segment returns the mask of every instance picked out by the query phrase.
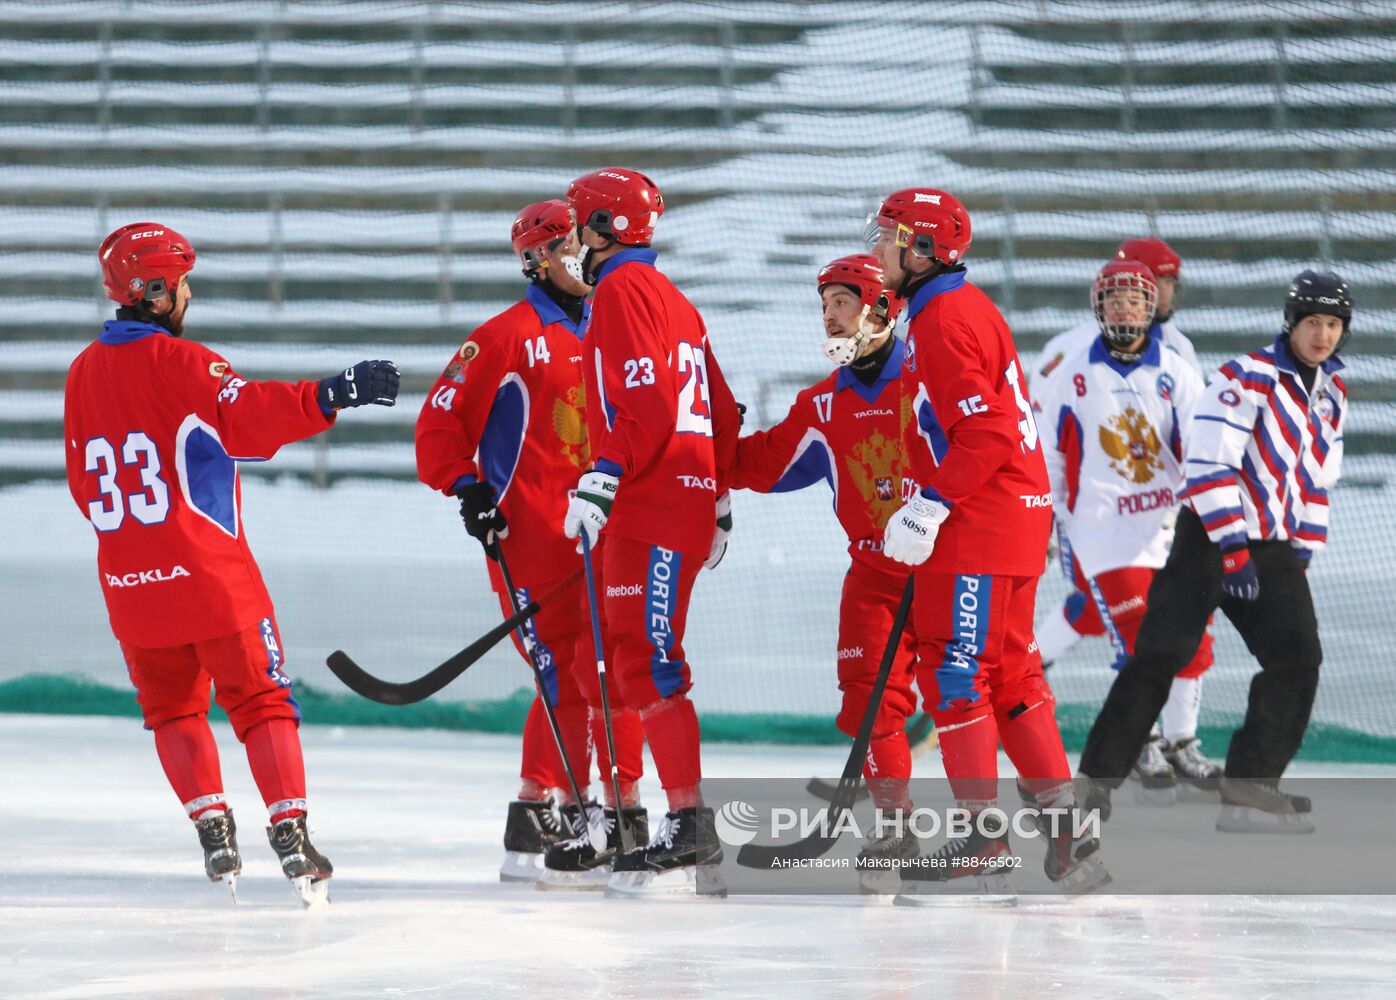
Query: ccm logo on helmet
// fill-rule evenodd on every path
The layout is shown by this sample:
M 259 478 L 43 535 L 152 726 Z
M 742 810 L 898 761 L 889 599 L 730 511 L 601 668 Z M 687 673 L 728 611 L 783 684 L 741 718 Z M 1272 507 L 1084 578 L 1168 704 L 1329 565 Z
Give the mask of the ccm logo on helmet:
M 598 176 L 616 179 L 626 182 L 630 180 L 629 176 L 614 172 L 606 171 L 600 171 Z
M 135 240 L 157 236 L 164 235 L 165 230 L 161 229 L 151 230 L 133 234 L 130 239 Z

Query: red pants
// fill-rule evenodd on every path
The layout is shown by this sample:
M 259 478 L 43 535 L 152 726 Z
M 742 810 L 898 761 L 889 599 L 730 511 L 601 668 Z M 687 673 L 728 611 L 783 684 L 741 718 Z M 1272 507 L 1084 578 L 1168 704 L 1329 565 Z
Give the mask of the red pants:
M 607 662 L 627 706 L 638 711 L 674 695 L 685 693 L 691 688 L 691 675 L 682 644 L 690 595 L 703 559 L 646 543 L 609 536 L 602 552 L 603 580 L 597 580 L 611 645 Z
M 700 731 L 697 715 L 686 695 L 692 684 L 682 644 L 689 600 L 703 558 L 620 537 L 609 537 L 602 556 L 604 582 L 598 585 L 611 644 L 607 664 L 628 707 L 638 714 L 671 810 L 698 805 L 698 788 L 701 777 Z
M 218 703 L 225 711 L 240 742 L 251 728 L 270 719 L 300 720 L 301 712 L 293 697 L 291 679 L 281 670 L 284 662 L 281 639 L 270 609 L 266 617 L 237 633 L 195 643 L 169 647 L 143 648 L 120 643 L 147 729 L 153 730 L 168 721 L 187 716 L 205 717 L 210 707 L 210 680 Z
M 584 582 L 579 577 L 565 587 L 555 590 L 556 582 L 516 588 L 519 604 L 553 591 L 551 596 L 525 625 L 525 632 L 536 656 L 543 683 L 525 726 L 520 777 L 547 788 L 568 789 L 566 774 L 539 698 L 546 697 L 558 720 L 574 775 L 582 788 L 589 784 L 593 743 L 603 777 L 610 774 L 610 761 L 605 738 L 595 651 Z M 633 783 L 642 775 L 642 742 L 638 720 L 615 718 L 624 707 L 615 682 L 608 683 L 609 700 L 612 707 L 618 768 L 622 782 Z M 496 565 L 492 561 L 489 568 L 504 614 L 514 613 Z M 515 632 L 510 638 L 526 663 L 529 655 Z M 603 623 L 603 645 L 608 641 Z
M 1089 583 L 1074 555 L 1069 557 L 1072 583 L 1075 589 L 1064 599 L 1063 616 L 1077 634 L 1086 637 L 1106 635 L 1106 629 L 1096 604 L 1091 595 Z
M 1148 592 L 1157 570 L 1146 567 L 1126 567 L 1100 573 L 1088 582 L 1087 588 L 1116 654 L 1112 667 L 1117 671 L 1134 651 L 1136 639 L 1145 615 Z M 1213 663 L 1213 638 L 1209 631 L 1204 631 L 1201 642 L 1189 662 L 1176 676 L 1189 679 L 1200 677 Z
M 840 607 L 837 674 L 843 699 L 836 723 L 840 732 L 856 738 L 872 689 L 906 579 L 902 574 L 884 572 L 855 559 L 845 577 Z M 913 690 L 917 645 L 915 625 L 909 620 L 901 638 L 873 729 L 873 740 L 903 732 L 907 718 L 917 709 Z
M 939 734 L 946 774 L 961 802 L 989 802 L 995 797 L 999 742 L 1032 790 L 1046 796 L 1070 781 L 1070 772 L 1054 717 L 1055 700 L 1042 675 L 1041 658 L 1032 634 L 1036 578 L 916 571 L 913 614 L 918 640 L 917 682 Z

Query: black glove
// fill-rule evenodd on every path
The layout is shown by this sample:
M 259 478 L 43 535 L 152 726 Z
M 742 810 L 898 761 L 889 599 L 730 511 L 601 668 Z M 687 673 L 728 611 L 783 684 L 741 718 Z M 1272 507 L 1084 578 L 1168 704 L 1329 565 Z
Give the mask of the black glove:
M 498 509 L 494 488 L 485 482 L 475 482 L 464 486 L 455 493 L 460 500 L 460 515 L 468 533 L 482 544 L 487 557 L 498 560 L 498 539 L 507 537 L 507 521 Z
M 317 396 L 320 407 L 325 410 L 348 408 L 371 404 L 393 406 L 399 390 L 400 374 L 396 366 L 390 361 L 363 361 L 340 373 L 320 380 Z
M 739 428 L 744 426 L 744 421 L 747 410 L 747 406 L 743 403 L 737 402 L 736 405 L 739 415 Z

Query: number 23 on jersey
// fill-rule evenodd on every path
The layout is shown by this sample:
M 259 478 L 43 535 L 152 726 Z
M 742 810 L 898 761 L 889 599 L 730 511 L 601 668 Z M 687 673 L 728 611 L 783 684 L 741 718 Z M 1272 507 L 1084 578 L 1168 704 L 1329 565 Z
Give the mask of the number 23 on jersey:
M 705 350 L 686 342 L 680 342 L 676 348 L 676 374 L 681 384 L 678 396 L 675 429 L 677 433 L 692 433 L 712 437 L 712 422 L 708 391 Z M 654 361 L 651 357 L 645 356 L 624 360 L 623 369 L 625 374 L 624 387 L 630 389 L 653 385 L 656 381 Z

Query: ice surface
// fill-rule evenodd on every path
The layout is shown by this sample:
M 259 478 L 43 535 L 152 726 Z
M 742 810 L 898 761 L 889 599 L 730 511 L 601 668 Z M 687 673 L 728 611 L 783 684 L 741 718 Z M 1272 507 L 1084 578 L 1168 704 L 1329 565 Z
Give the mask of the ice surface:
M 0 996 L 44 1000 L 98 997 L 184 998 L 508 997 L 734 997 L 1211 998 L 1388 997 L 1396 961 L 1396 902 L 1388 897 L 1113 897 L 1066 904 L 1023 898 L 1015 910 L 902 910 L 883 900 L 823 897 L 637 902 L 541 893 L 496 882 L 500 837 L 517 763 L 516 739 L 416 731 L 304 728 L 315 841 L 337 864 L 330 908 L 301 912 L 261 836 L 263 812 L 239 748 L 223 726 L 219 733 L 229 797 L 240 820 L 245 867 L 236 908 L 223 887 L 205 882 L 195 837 L 162 775 L 149 738 L 133 720 L 0 716 Z M 704 754 L 711 775 L 804 775 L 838 769 L 835 750 L 709 747 Z M 917 773 L 939 772 L 933 757 Z M 647 778 L 646 798 L 660 801 Z

